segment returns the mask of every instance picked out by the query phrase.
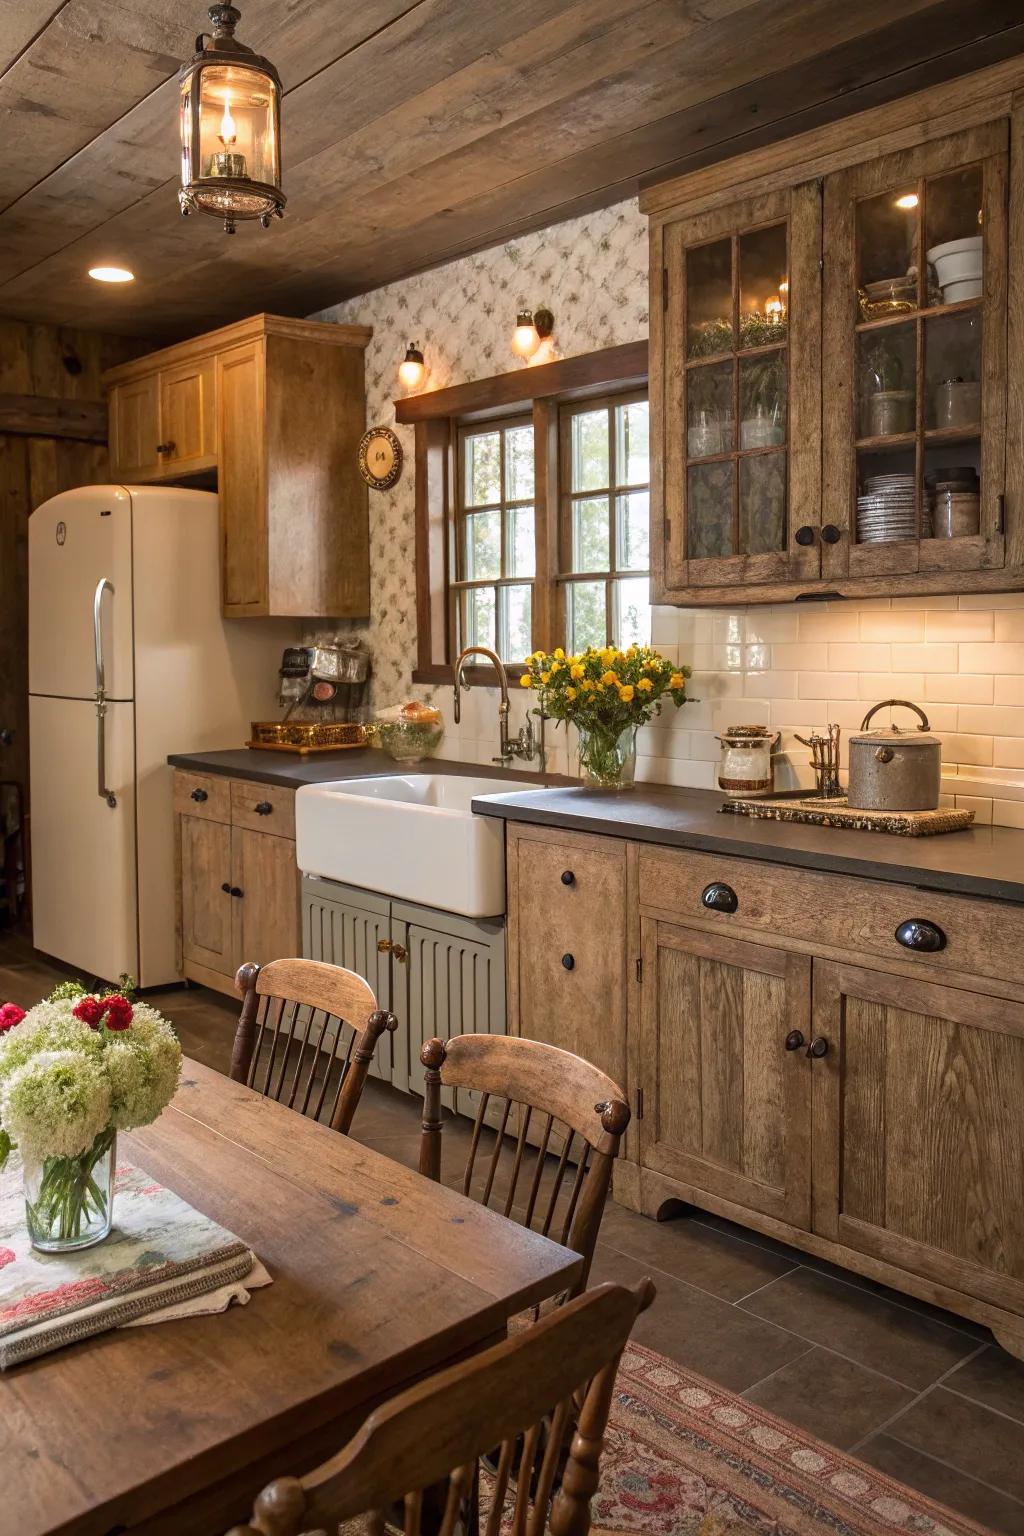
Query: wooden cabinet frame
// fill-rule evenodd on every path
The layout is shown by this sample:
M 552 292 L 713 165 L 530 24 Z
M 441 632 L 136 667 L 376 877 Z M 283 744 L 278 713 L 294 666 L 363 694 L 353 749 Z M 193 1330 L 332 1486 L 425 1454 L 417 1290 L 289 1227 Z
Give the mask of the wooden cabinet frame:
M 1020 590 L 1024 585 L 1024 241 L 1024 63 L 1018 58 L 644 190 L 640 208 L 650 216 L 651 283 L 652 523 L 652 596 L 655 603 L 708 605 L 769 602 L 830 595 L 856 597 Z M 982 454 L 985 467 L 981 533 L 973 539 L 923 541 L 910 553 L 904 545 L 850 546 L 853 292 L 849 263 L 852 199 L 877 180 L 883 186 L 894 165 L 922 174 L 984 160 L 986 268 Z M 823 432 L 819 493 L 801 503 L 793 486 L 814 484 L 812 472 L 795 481 L 790 467 L 789 535 L 797 526 L 836 527 L 838 540 L 808 546 L 808 564 L 770 569 L 726 560 L 718 582 L 714 570 L 690 570 L 685 555 L 680 462 L 685 424 L 680 415 L 677 295 L 665 281 L 677 244 L 745 219 L 760 199 L 791 195 L 819 180 L 824 186 L 822 324 L 813 388 Z M 789 325 L 799 324 L 796 281 Z

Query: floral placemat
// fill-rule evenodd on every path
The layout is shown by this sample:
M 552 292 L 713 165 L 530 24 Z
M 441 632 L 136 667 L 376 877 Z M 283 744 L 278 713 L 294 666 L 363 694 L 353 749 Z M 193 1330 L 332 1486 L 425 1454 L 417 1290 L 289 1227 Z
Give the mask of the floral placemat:
M 246 1278 L 254 1267 L 254 1255 L 244 1242 L 129 1163 L 117 1166 L 113 1230 L 104 1242 L 76 1253 L 46 1254 L 32 1248 L 27 1231 L 20 1170 L 10 1167 L 0 1189 L 0 1370 L 69 1343 L 124 1324 L 159 1309 L 174 1307 Z

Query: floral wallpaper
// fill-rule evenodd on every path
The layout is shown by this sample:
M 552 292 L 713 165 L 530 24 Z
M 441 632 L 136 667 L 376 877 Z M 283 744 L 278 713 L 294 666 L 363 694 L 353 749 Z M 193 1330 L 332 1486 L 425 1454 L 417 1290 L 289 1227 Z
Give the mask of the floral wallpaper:
M 367 425 L 390 425 L 401 438 L 406 457 L 401 478 L 389 492 L 370 492 L 372 614 L 365 633 L 373 655 L 375 702 L 385 705 L 408 696 L 416 639 L 414 557 L 413 429 L 395 425 L 392 401 L 403 392 L 396 373 L 409 341 L 420 343 L 429 371 L 424 388 L 435 389 L 528 366 L 511 352 L 510 339 L 517 310 L 545 305 L 555 314 L 553 350 L 545 352 L 544 361 L 644 338 L 647 333 L 647 225 L 634 200 L 527 236 L 333 307 L 312 318 L 373 325 L 374 335 L 366 354 Z

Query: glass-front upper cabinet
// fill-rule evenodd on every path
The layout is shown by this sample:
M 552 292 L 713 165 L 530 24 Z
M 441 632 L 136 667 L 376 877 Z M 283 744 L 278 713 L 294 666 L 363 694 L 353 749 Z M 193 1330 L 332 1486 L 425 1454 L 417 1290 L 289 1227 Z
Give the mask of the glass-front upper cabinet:
M 821 191 L 817 182 L 742 202 L 664 227 L 663 374 L 651 387 L 662 391 L 662 458 L 665 549 L 662 567 L 664 586 L 732 589 L 814 578 L 819 570 L 820 420 L 817 398 L 820 318 Z
M 826 579 L 978 570 L 1003 566 L 1002 505 L 1005 455 L 1007 123 L 1002 120 L 833 174 L 825 185 L 822 385 L 824 452 L 822 575 Z

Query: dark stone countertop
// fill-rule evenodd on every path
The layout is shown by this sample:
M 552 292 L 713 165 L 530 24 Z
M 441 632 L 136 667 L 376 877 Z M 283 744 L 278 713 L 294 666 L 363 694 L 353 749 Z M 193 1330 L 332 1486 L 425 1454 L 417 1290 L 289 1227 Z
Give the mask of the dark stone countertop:
M 916 837 L 761 820 L 719 813 L 722 797 L 709 791 L 646 785 L 618 793 L 563 786 L 530 792 L 517 791 L 473 800 L 474 811 L 495 817 L 672 846 L 915 885 L 920 887 L 1024 903 L 1024 830 L 979 825 L 947 834 Z
M 466 776 L 506 777 L 511 785 L 568 786 L 578 782 L 560 775 L 539 774 L 528 768 L 503 769 L 497 764 L 485 765 L 441 759 L 427 759 L 417 764 L 397 763 L 380 750 L 365 747 L 304 755 L 244 748 L 171 755 L 167 760 L 172 766 L 198 773 L 220 775 L 290 788 L 342 779 L 412 773 L 437 772 Z

